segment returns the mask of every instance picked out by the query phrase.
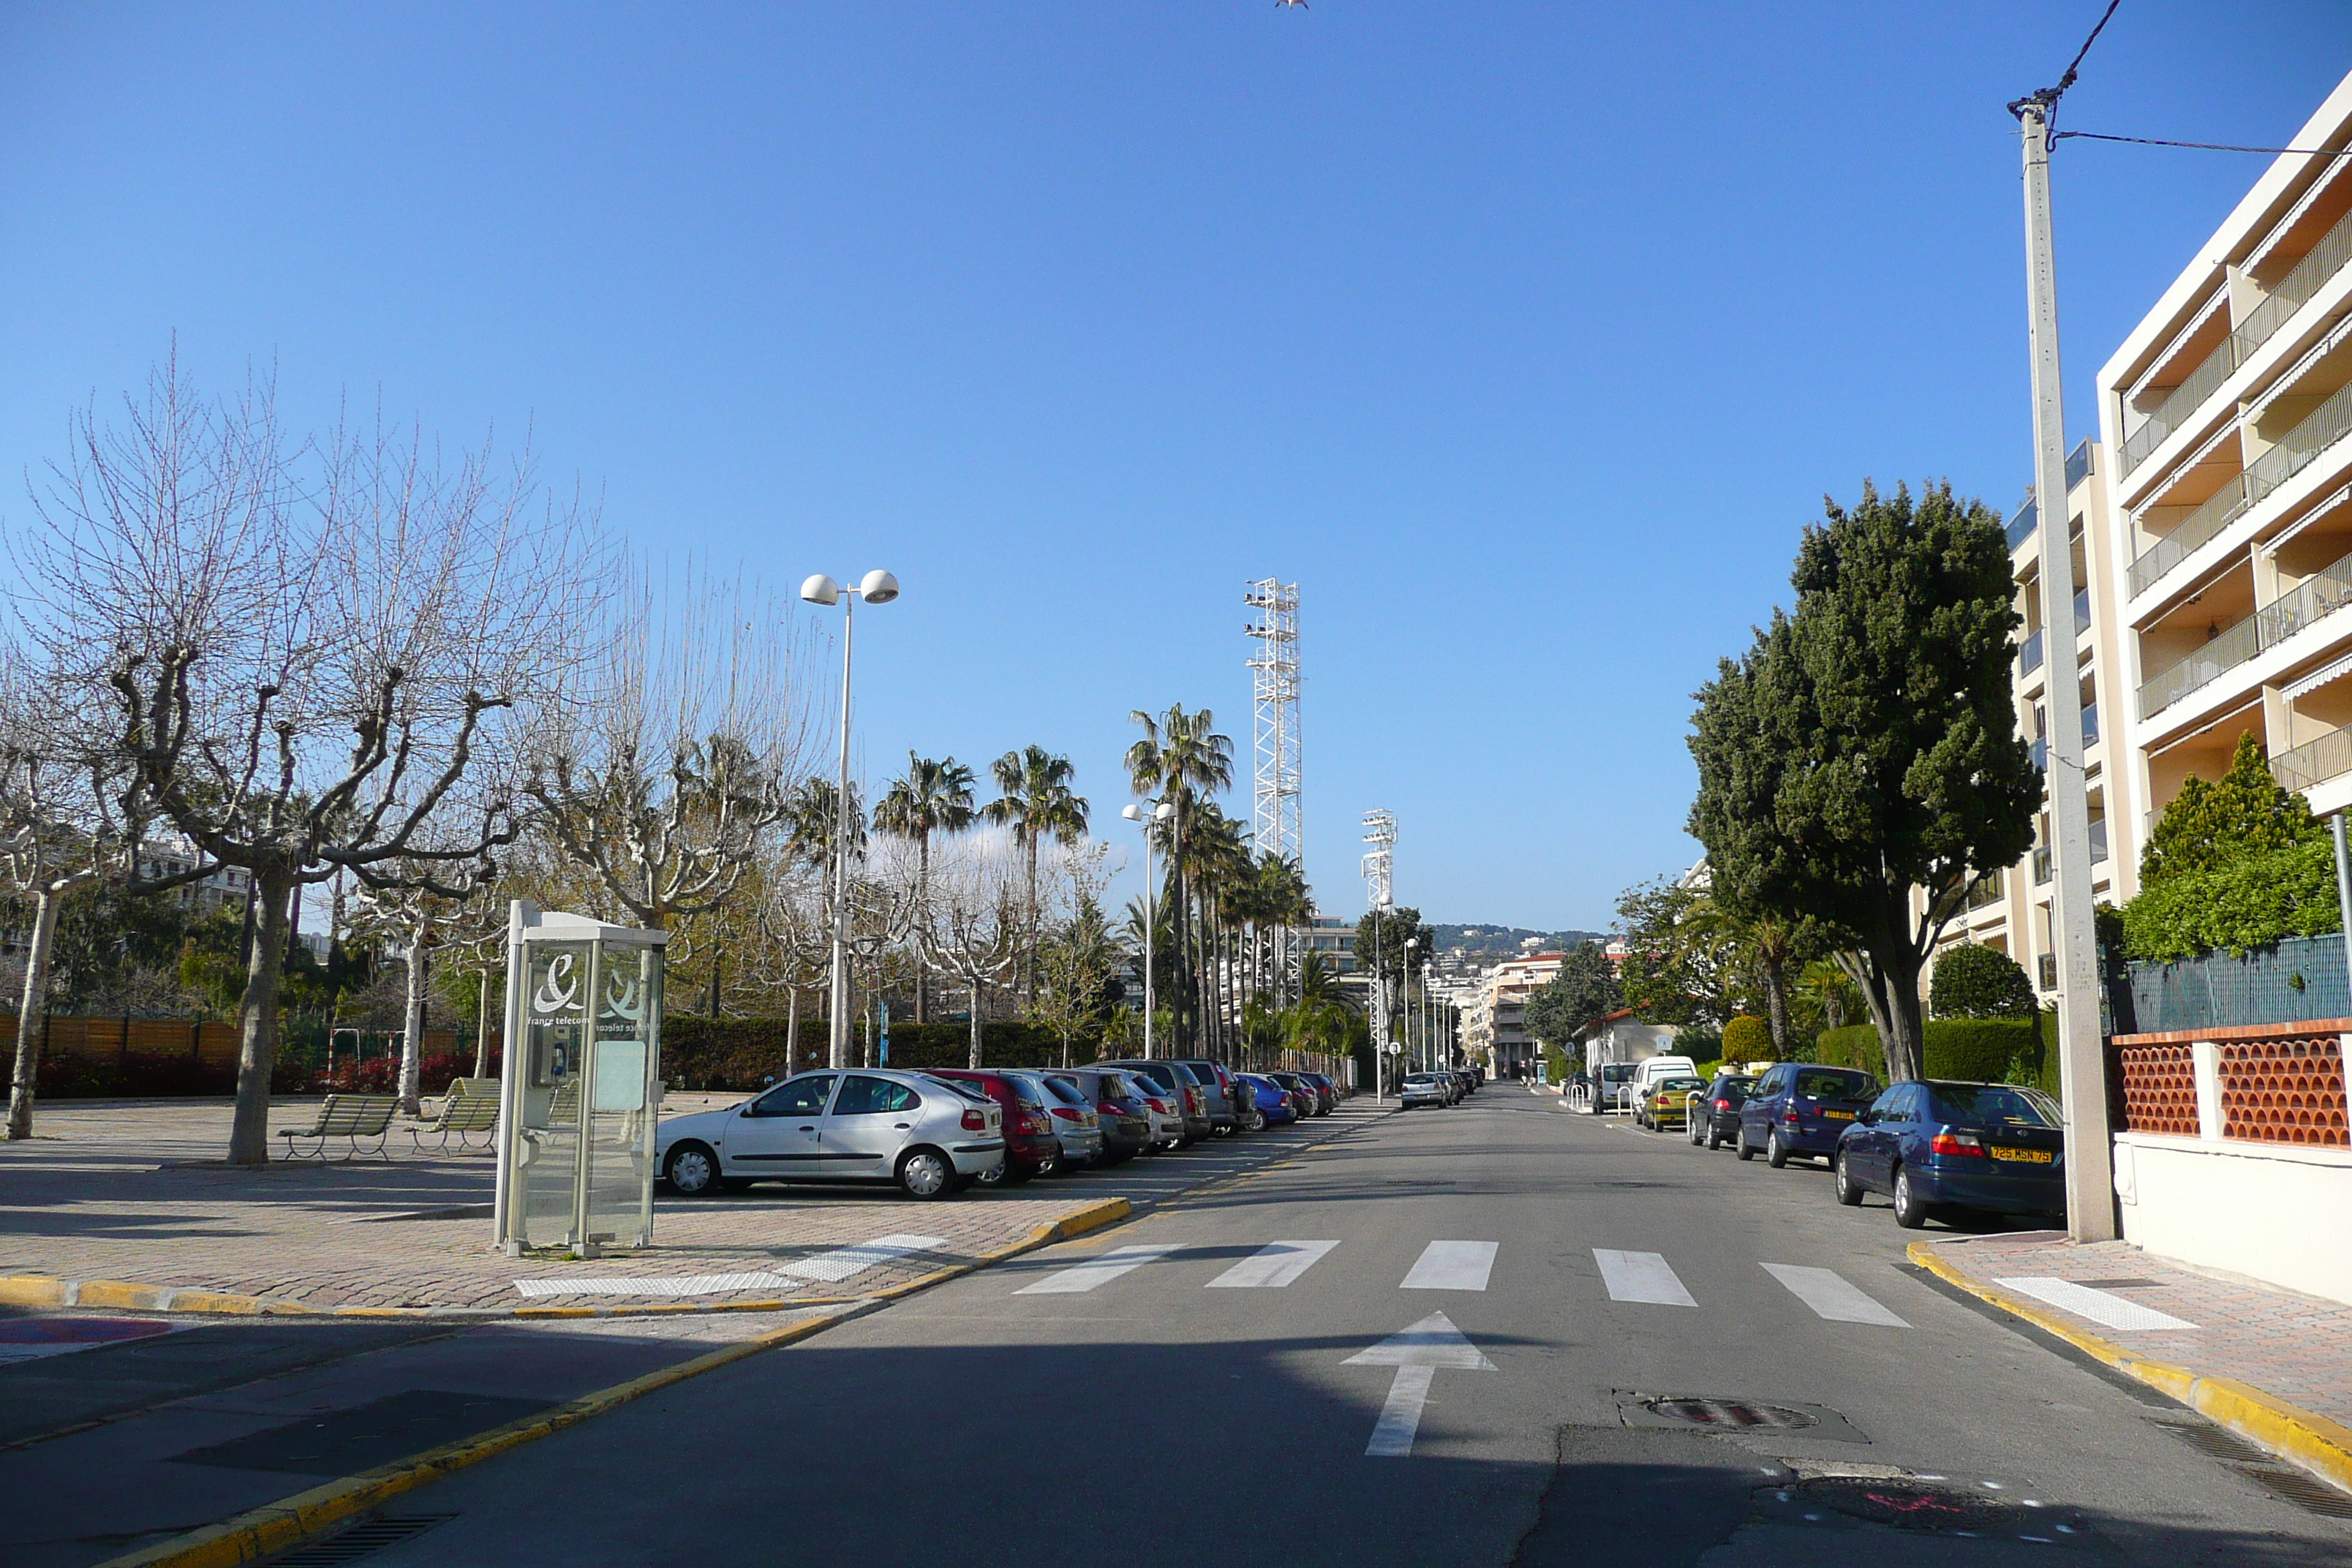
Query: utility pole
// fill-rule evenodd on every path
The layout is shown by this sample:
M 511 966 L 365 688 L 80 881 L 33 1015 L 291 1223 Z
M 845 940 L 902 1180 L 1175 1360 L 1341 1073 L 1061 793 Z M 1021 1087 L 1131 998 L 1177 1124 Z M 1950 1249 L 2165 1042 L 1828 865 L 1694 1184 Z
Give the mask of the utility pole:
M 2059 974 L 2059 1026 L 2069 1234 L 2077 1242 L 2111 1240 L 2117 1235 L 2104 1045 L 2101 1035 L 2087 799 L 2081 720 L 2070 515 L 2067 491 L 2049 169 L 2053 117 L 2058 99 L 2076 74 L 2071 67 L 2058 85 L 2009 105 L 2021 130 L 2035 442 L 2035 494 L 2041 536 L 2045 700 L 2051 725 L 2045 773 L 2053 857 L 2052 940 Z

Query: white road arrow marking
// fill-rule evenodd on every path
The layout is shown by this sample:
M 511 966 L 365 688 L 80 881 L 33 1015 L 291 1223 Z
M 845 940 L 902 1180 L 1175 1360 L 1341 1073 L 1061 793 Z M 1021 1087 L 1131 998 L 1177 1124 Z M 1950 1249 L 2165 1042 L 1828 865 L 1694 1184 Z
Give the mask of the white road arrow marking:
M 1436 1369 L 1496 1370 L 1494 1363 L 1456 1329 L 1442 1310 L 1352 1356 L 1341 1364 L 1391 1365 L 1398 1370 L 1366 1451 L 1367 1457 L 1409 1457 Z

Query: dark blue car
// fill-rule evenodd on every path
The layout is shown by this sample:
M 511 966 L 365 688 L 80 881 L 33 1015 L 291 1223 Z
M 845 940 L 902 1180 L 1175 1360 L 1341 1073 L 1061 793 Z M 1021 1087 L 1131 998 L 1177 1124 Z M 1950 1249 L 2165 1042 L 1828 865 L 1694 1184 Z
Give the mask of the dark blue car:
M 1253 1074 L 1235 1074 L 1236 1080 L 1254 1092 L 1257 1108 L 1264 1117 L 1264 1125 L 1276 1125 L 1297 1121 L 1297 1115 L 1289 1091 L 1271 1079 Z
M 1893 1195 L 1898 1225 L 1917 1229 L 1937 1208 L 1961 1208 L 1998 1214 L 2064 1215 L 2063 1142 L 2059 1108 L 2039 1091 L 2012 1085 L 1921 1079 L 1890 1087 L 1843 1132 L 1834 1160 L 1839 1202 L 1856 1206 L 1870 1191 Z
M 1868 1108 L 1880 1088 L 1873 1075 L 1858 1069 L 1784 1062 L 1767 1069 L 1739 1110 L 1736 1151 L 1744 1162 L 1763 1152 L 1776 1170 L 1792 1157 L 1831 1158 L 1842 1134 Z

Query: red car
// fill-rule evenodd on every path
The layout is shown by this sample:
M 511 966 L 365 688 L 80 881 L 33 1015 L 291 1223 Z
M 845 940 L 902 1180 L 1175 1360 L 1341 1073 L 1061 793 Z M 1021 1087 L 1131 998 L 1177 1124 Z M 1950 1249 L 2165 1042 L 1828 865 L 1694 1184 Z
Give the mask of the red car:
M 994 1173 L 980 1176 L 979 1184 L 985 1186 L 1024 1183 L 1039 1174 L 1050 1173 L 1058 1164 L 1062 1148 L 1046 1107 L 1017 1081 L 996 1073 L 961 1069 L 924 1069 L 926 1076 L 949 1080 L 974 1089 L 994 1100 L 1002 1110 L 1007 1157 Z

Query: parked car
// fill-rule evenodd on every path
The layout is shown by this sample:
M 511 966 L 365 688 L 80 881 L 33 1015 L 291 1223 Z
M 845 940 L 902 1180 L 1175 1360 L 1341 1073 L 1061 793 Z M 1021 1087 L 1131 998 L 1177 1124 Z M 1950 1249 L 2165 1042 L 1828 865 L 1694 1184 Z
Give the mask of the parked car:
M 1594 1114 L 1602 1114 L 1612 1110 L 1630 1108 L 1630 1084 L 1637 1064 L 1630 1063 L 1603 1063 L 1599 1066 L 1591 1109 Z
M 1034 1085 L 1046 1100 L 1045 1109 L 1061 1149 L 1055 1170 L 1067 1173 L 1078 1171 L 1099 1163 L 1104 1153 L 1104 1136 L 1092 1102 L 1073 1087 L 1041 1072 L 1013 1075 Z
M 1307 1072 L 1301 1075 L 1316 1085 L 1324 1100 L 1326 1113 L 1335 1109 L 1345 1096 L 1339 1085 L 1328 1075 L 1318 1072 Z
M 1697 1077 L 1696 1065 L 1691 1058 L 1683 1055 L 1666 1054 L 1645 1058 L 1633 1065 L 1630 1102 L 1638 1114 L 1655 1085 L 1668 1077 Z
M 1265 1126 L 1292 1122 L 1298 1119 L 1297 1100 L 1294 1093 L 1270 1077 L 1245 1073 L 1236 1075 L 1238 1081 L 1254 1091 L 1258 1122 L 1253 1131 L 1261 1130 Z
M 1184 1130 L 1174 1146 L 1181 1148 L 1213 1134 L 1213 1126 L 1207 1113 L 1205 1096 L 1197 1079 L 1182 1063 L 1165 1059 L 1117 1059 L 1096 1064 L 1146 1077 L 1163 1089 L 1182 1119 Z
M 1003 1166 L 1007 1149 L 1001 1108 L 920 1074 L 881 1069 L 854 1072 L 817 1071 L 798 1075 L 735 1107 L 663 1120 L 656 1133 L 656 1168 L 680 1196 L 764 1180 L 836 1183 L 896 1182 L 911 1198 L 934 1199 L 960 1191 Z
M 1303 1075 L 1293 1071 L 1280 1070 L 1261 1075 L 1272 1079 L 1296 1097 L 1297 1113 L 1302 1119 L 1320 1114 L 1324 1110 L 1320 1089 Z
M 1791 1156 L 1827 1159 L 1834 1152 L 1841 1134 L 1877 1096 L 1880 1088 L 1873 1075 L 1859 1069 L 1783 1062 L 1765 1072 L 1740 1110 L 1736 1151 L 1744 1162 L 1763 1152 L 1773 1168 L 1781 1168 Z
M 1450 1086 L 1437 1075 L 1431 1073 L 1413 1073 L 1406 1076 L 1400 1086 L 1401 1109 L 1411 1109 L 1420 1105 L 1450 1106 L 1453 1102 Z
M 1753 1076 L 1734 1072 L 1720 1072 L 1707 1087 L 1697 1112 L 1687 1119 L 1686 1132 L 1691 1142 L 1712 1151 L 1738 1136 L 1739 1107 L 1744 1104 L 1757 1079 Z
M 1205 1058 L 1179 1058 L 1179 1064 L 1190 1071 L 1202 1089 L 1213 1136 L 1225 1136 L 1237 1130 L 1239 1123 L 1232 1086 L 1233 1072 L 1223 1065 Z
M 1150 1148 L 1156 1141 L 1153 1113 L 1142 1090 L 1129 1076 L 1115 1069 L 1091 1068 L 1052 1071 L 1046 1075 L 1050 1082 L 1067 1085 L 1095 1108 L 1104 1142 L 1103 1163 L 1108 1166 L 1121 1163 Z M 1167 1120 L 1181 1131 L 1181 1118 L 1171 1112 Z
M 1042 1087 L 1013 1074 L 994 1070 L 929 1069 L 924 1076 L 963 1086 L 988 1098 L 1001 1109 L 1007 1158 L 995 1174 L 982 1179 L 984 1185 L 1018 1184 L 1038 1175 L 1052 1173 L 1062 1157 L 1062 1146 L 1048 1112 Z
M 1706 1089 L 1706 1081 L 1693 1075 L 1662 1078 L 1654 1081 L 1636 1113 L 1637 1124 L 1654 1131 L 1686 1127 L 1690 1098 Z
M 1843 1131 L 1833 1159 L 1839 1202 L 1858 1206 L 1868 1191 L 1892 1195 L 1898 1225 L 1917 1229 L 1937 1209 L 1958 1208 L 1990 1213 L 2063 1215 L 2065 1209 L 2063 1121 L 2058 1106 L 2036 1090 L 2011 1085 L 1944 1080 L 1916 1080 L 1889 1087 Z

